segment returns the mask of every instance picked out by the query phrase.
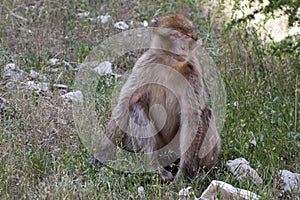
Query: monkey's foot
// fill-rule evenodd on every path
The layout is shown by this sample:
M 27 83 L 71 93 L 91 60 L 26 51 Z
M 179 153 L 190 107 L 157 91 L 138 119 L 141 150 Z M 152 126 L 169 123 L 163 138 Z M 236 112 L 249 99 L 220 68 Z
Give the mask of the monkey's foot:
M 167 169 L 162 169 L 161 168 L 160 173 L 163 178 L 165 182 L 172 182 L 174 179 L 174 177 L 171 172 L 166 170 Z

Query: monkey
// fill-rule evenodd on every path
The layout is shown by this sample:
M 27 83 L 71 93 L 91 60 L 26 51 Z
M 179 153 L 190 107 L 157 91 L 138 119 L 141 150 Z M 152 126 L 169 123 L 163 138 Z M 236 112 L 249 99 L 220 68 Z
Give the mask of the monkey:
M 131 152 L 147 152 L 149 164 L 154 169 L 158 168 L 163 179 L 168 182 L 178 182 L 182 177 L 192 179 L 204 171 L 212 168 L 216 163 L 221 150 L 221 140 L 217 130 L 213 111 L 209 106 L 206 99 L 208 95 L 203 78 L 203 73 L 195 54 L 197 38 L 195 28 L 192 22 L 182 15 L 177 14 L 164 17 L 154 23 L 153 36 L 150 47 L 136 62 L 130 75 L 121 90 L 117 104 L 114 109 L 104 137 L 97 150 L 95 157 L 101 162 L 108 160 L 112 154 L 110 150 L 117 144 Z M 175 161 L 179 156 L 179 170 L 174 174 L 165 167 L 171 161 Z

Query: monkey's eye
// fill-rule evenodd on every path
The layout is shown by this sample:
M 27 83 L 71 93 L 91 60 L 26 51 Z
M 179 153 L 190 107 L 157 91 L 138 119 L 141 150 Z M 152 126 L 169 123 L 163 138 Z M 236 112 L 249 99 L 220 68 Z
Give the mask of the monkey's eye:
M 184 36 L 180 33 L 176 31 L 176 32 L 171 33 L 173 32 L 171 32 L 170 36 L 176 38 L 180 38 Z
M 193 36 L 192 34 L 187 34 L 187 36 L 196 41 L 197 41 L 197 36 Z

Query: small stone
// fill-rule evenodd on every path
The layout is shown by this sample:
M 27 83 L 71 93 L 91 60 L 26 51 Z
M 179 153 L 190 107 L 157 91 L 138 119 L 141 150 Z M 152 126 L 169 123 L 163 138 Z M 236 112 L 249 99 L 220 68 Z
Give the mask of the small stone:
M 104 24 L 108 22 L 111 18 L 111 16 L 109 15 L 100 15 L 102 16 L 98 16 L 97 19 L 100 19 L 102 24 Z
M 209 186 L 207 188 L 202 194 L 200 198 L 202 200 L 207 200 L 218 199 L 220 195 L 224 200 L 230 199 L 235 200 L 233 199 L 244 200 L 257 200 L 261 197 L 256 194 L 247 190 L 236 188 L 233 186 L 227 183 L 221 181 L 213 180 Z
M 3 78 L 5 79 L 9 79 L 15 81 L 17 81 L 21 79 L 21 78 L 25 78 L 28 74 L 23 70 L 18 70 L 15 64 L 14 63 L 10 63 L 6 65 L 4 69 Z
M 16 72 L 12 70 L 5 70 L 2 77 L 4 78 L 2 79 L 12 79 L 16 76 Z
M 77 102 L 82 103 L 83 101 L 83 95 L 81 91 L 76 91 L 74 92 L 70 92 L 63 95 L 61 96 L 64 98 Z
M 61 84 L 53 84 L 53 87 L 60 89 L 66 89 L 69 87 L 67 85 Z
M 248 161 L 246 159 L 242 158 L 236 158 L 238 159 L 226 161 L 226 165 L 228 169 L 229 169 L 231 173 L 236 176 L 238 180 L 240 180 L 244 178 L 250 178 L 256 182 L 257 183 L 262 184 L 263 182 L 263 181 L 256 171 L 250 166 Z
M 158 19 L 156 18 L 152 19 L 151 18 L 151 23 L 154 24 L 158 23 Z
M 178 194 L 179 198 L 179 200 L 189 200 L 191 199 L 190 194 L 192 193 L 194 197 L 194 193 L 191 191 L 189 191 L 193 188 L 190 186 L 189 187 L 181 189 Z
M 56 65 L 59 61 L 60 60 L 56 58 L 53 58 L 49 59 L 50 64 L 52 65 Z
M 5 66 L 5 70 L 16 70 L 16 67 L 15 63 L 9 63 Z
M 77 15 L 79 18 L 88 17 L 89 17 L 90 13 L 90 12 L 87 11 L 87 12 L 78 13 Z
M 25 84 L 27 85 L 29 89 L 33 89 L 35 90 L 47 92 L 49 90 L 49 86 L 50 84 L 46 82 L 36 83 L 33 81 L 29 81 Z
M 144 187 L 143 186 L 139 186 L 138 189 L 138 196 L 142 197 L 140 198 L 145 198 L 145 194 Z
M 132 19 L 130 22 L 131 27 L 132 26 L 134 25 L 134 21 Z
M 125 30 L 129 28 L 129 27 L 125 22 L 121 21 L 116 23 L 115 23 L 114 27 L 121 30 Z
M 110 62 L 106 61 L 101 63 L 98 66 L 93 69 L 96 72 L 100 75 L 108 74 L 112 74 L 112 64 Z
M 48 78 L 44 75 L 33 70 L 30 70 L 30 72 L 29 76 L 34 79 L 37 79 L 41 81 L 46 81 L 47 79 Z
M 149 25 L 147 20 L 144 20 L 143 22 L 143 26 L 146 27 L 150 26 Z
M 282 190 L 285 194 L 285 192 L 290 192 L 295 191 L 299 193 L 300 193 L 300 174 L 298 173 L 293 173 L 287 170 L 280 170 L 279 173 L 281 181 Z
M 236 107 L 238 107 L 239 103 L 236 101 L 232 104 Z
M 10 79 L 17 80 L 20 76 L 16 71 L 16 65 L 13 63 L 9 63 L 5 66 L 3 76 L 2 74 L 3 79 Z
M 9 13 L 16 18 L 21 20 L 25 22 L 29 20 L 20 15 L 16 14 L 12 12 Z

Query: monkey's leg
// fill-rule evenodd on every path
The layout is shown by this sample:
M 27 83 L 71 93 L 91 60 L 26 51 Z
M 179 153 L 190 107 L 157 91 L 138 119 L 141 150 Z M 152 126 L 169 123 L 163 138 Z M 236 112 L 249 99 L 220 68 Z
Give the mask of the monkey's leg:
M 159 156 L 157 151 L 154 150 L 157 150 L 157 142 L 155 138 L 156 137 L 153 137 L 148 139 L 147 144 L 145 147 L 147 149 L 145 149 L 148 155 L 148 157 L 149 167 L 154 170 L 159 170 L 159 172 L 165 182 L 172 182 L 174 178 L 173 174 L 162 166 L 159 161 Z
M 193 138 L 194 140 L 190 143 L 190 147 L 185 152 L 181 152 L 180 162 L 179 165 L 179 169 L 174 179 L 174 184 L 178 183 L 181 179 L 186 178 L 190 180 L 194 178 L 197 174 L 198 170 L 198 160 L 197 156 L 198 150 L 199 149 L 201 148 L 202 140 L 201 134 L 197 133 L 197 135 Z
M 179 138 L 180 158 L 179 169 L 174 179 L 175 183 L 179 182 L 183 177 L 191 179 L 195 176 L 195 160 L 197 155 L 197 148 L 201 147 L 202 139 L 201 135 L 199 133 L 203 127 L 203 123 L 201 119 L 201 110 L 197 104 L 197 101 L 195 104 L 191 104 L 188 98 L 182 100 L 181 104 L 180 127 L 179 134 Z
M 203 139 L 203 141 L 200 149 L 198 154 L 199 162 L 199 169 L 201 170 L 205 170 L 205 171 L 209 170 L 217 163 L 218 157 L 221 151 L 221 140 L 217 130 L 215 119 L 213 112 L 210 108 L 207 107 L 203 110 L 202 119 L 204 121 L 206 133 Z
M 207 106 L 202 112 L 198 127 L 198 130 L 190 146 L 187 151 L 182 154 L 181 158 L 180 167 L 180 171 L 176 175 L 174 182 L 178 182 L 182 177 L 187 177 L 185 178 L 193 179 L 201 173 L 210 169 L 214 166 L 217 161 L 217 158 L 220 152 L 221 147 L 220 146 L 221 142 L 216 126 L 214 116 L 211 110 Z

